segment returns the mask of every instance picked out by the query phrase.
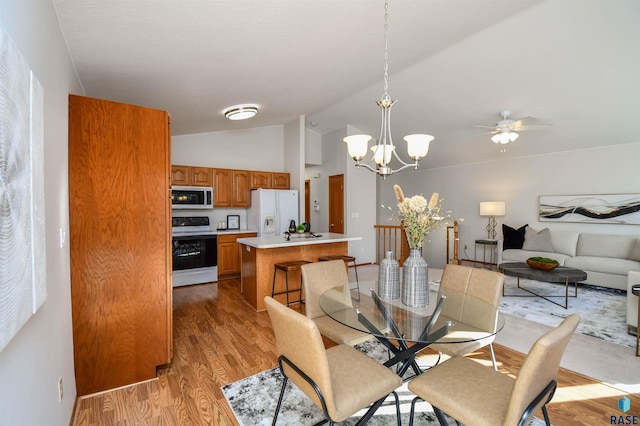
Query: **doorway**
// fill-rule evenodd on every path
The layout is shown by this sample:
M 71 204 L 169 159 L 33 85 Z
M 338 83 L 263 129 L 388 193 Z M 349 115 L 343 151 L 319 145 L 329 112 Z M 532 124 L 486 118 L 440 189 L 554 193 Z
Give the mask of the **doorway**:
M 329 176 L 329 232 L 336 233 L 344 234 L 344 174 Z

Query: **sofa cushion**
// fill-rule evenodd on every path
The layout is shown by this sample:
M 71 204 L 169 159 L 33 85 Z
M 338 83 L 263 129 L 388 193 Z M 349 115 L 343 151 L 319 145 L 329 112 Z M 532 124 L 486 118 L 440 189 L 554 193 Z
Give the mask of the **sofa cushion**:
M 590 234 L 582 233 L 578 241 L 576 253 L 577 256 L 585 256 L 602 257 L 624 259 L 631 259 L 633 249 L 634 249 L 637 237 L 633 236 L 602 234 Z
M 564 266 L 570 267 L 586 271 L 596 271 L 602 273 L 626 276 L 630 270 L 640 270 L 640 262 L 624 259 L 605 257 L 583 256 L 577 256 L 566 259 Z
M 530 251 L 514 249 L 504 250 L 502 253 L 502 262 L 526 262 L 527 259 L 531 257 L 544 257 L 551 258 L 558 261 L 561 266 L 567 266 L 564 263 L 566 259 L 570 258 L 570 256 L 563 254 L 551 252 L 534 251 Z
M 551 233 L 551 239 L 554 252 L 561 253 L 570 256 L 575 256 L 576 254 L 577 243 L 580 235 L 580 233 L 576 231 L 557 231 L 553 230 Z
M 503 235 L 503 250 L 512 249 L 522 249 L 524 241 L 526 224 L 520 228 L 516 229 L 504 224 L 502 225 Z
M 524 243 L 522 247 L 523 250 L 532 251 L 553 252 L 554 250 L 552 243 L 550 230 L 547 228 L 542 229 L 541 231 L 537 231 L 530 227 L 526 227 L 525 232 L 525 238 Z

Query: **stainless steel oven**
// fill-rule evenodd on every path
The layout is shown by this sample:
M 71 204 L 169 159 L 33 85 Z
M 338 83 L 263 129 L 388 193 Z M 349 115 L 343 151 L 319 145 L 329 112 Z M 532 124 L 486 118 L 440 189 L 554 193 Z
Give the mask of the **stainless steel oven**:
M 209 217 L 172 217 L 172 235 L 173 287 L 217 281 L 217 232 L 210 231 Z

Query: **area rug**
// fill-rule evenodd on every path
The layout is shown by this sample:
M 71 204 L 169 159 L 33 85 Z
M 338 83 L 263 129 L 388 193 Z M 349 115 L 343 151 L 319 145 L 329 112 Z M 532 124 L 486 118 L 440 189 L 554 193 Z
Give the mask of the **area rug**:
M 501 299 L 500 309 L 502 313 L 554 327 L 570 314 L 577 313 L 581 315 L 581 320 L 576 332 L 621 345 L 635 348 L 636 338 L 627 333 L 626 314 L 626 301 L 626 291 L 588 285 L 578 285 L 578 297 L 569 297 L 568 310 L 541 298 L 535 297 L 520 297 L 508 296 L 516 294 L 527 295 L 525 291 L 517 288 L 516 277 L 505 277 L 505 295 Z M 520 279 L 521 286 L 531 289 L 537 293 L 557 295 L 551 299 L 564 305 L 565 286 L 563 285 Z M 574 287 L 570 287 L 569 294 L 574 294 Z
M 278 368 L 274 368 L 230 384 L 223 386 L 222 390 L 235 415 L 237 420 L 241 426 L 270 425 L 272 421 L 283 378 Z M 277 421 L 277 425 L 312 425 L 320 421 L 324 418 L 321 410 L 314 405 L 296 386 L 289 381 Z M 384 426 L 396 424 L 395 405 L 393 395 L 386 400 L 384 405 L 377 410 L 375 414 L 367 424 L 373 426 Z M 425 402 L 416 403 L 415 425 L 439 426 L 431 405 Z M 376 341 L 369 341 L 355 347 L 357 349 L 383 363 L 388 357 L 385 347 Z M 403 424 L 408 424 L 411 401 L 416 396 L 408 390 L 406 382 L 397 392 L 400 400 Z M 354 425 L 366 410 L 363 410 L 340 424 L 345 425 Z M 539 426 L 545 423 L 535 417 L 529 425 L 534 426 Z M 449 418 L 451 426 L 456 423 Z

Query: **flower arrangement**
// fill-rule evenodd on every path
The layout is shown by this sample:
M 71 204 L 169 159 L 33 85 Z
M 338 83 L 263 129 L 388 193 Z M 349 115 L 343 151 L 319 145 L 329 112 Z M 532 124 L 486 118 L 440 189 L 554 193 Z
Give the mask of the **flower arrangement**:
M 405 197 L 400 186 L 394 184 L 394 190 L 397 199 L 400 219 L 405 229 L 410 249 L 419 249 L 423 247 L 425 236 L 430 232 L 445 223 L 451 218 L 449 211 L 444 216 L 441 214 L 442 204 L 442 199 L 440 199 L 438 193 L 433 193 L 428 202 L 421 194 L 410 197 Z

